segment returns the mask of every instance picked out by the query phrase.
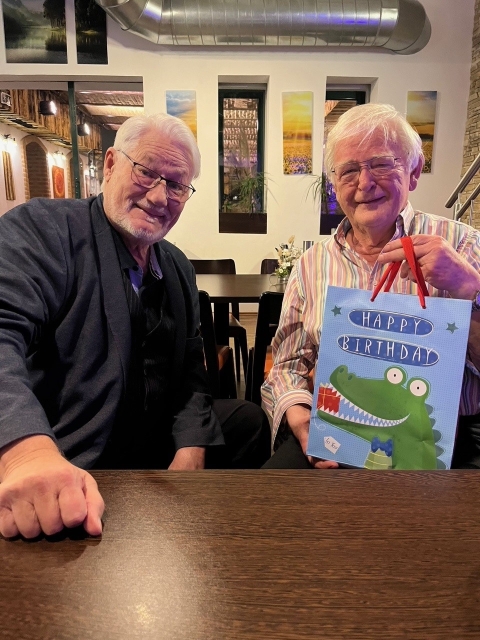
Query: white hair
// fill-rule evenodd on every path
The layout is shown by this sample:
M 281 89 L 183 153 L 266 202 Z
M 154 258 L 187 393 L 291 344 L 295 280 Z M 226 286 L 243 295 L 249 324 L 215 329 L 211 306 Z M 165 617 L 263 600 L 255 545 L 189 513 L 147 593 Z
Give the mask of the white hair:
M 404 117 L 392 105 L 371 103 L 356 106 L 343 113 L 329 132 L 325 149 L 325 157 L 324 164 L 329 174 L 334 167 L 334 157 L 336 145 L 350 138 L 362 136 L 361 143 L 367 142 L 374 135 L 381 133 L 386 144 L 394 143 L 399 145 L 406 159 L 409 171 L 417 167 L 420 161 L 424 161 L 421 138 Z
M 139 138 L 149 133 L 154 129 L 158 132 L 168 136 L 179 149 L 184 152 L 188 160 L 192 170 L 192 178 L 197 178 L 200 172 L 201 156 L 194 135 L 186 124 L 181 120 L 175 117 L 162 113 L 147 116 L 145 115 L 134 116 L 128 119 L 120 126 L 115 137 L 114 148 L 118 150 L 122 150 L 127 153 L 133 149 L 138 144 Z

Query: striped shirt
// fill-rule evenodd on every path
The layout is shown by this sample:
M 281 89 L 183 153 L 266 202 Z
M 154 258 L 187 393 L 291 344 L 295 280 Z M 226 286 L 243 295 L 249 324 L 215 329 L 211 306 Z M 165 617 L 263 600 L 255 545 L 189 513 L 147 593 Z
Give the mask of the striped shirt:
M 320 241 L 299 258 L 290 276 L 285 294 L 278 328 L 272 344 L 274 364 L 262 388 L 262 397 L 265 407 L 273 417 L 273 442 L 286 410 L 291 406 L 299 404 L 312 405 L 312 394 L 308 388 L 308 376 L 316 363 L 324 310 L 324 304 L 328 285 L 373 290 L 388 266 L 377 263 L 371 266 L 353 250 L 346 241 L 346 234 L 352 228 L 346 217 L 339 226 L 335 235 Z M 446 239 L 462 257 L 480 271 L 480 233 L 468 225 L 441 217 L 416 211 L 409 205 L 397 216 L 395 232 L 392 241 L 406 235 L 424 234 L 438 235 Z M 480 374 L 470 361 L 467 353 L 460 403 L 460 415 L 473 415 L 480 412 Z M 417 285 L 410 280 L 397 277 L 391 288 L 392 293 L 417 294 Z M 436 289 L 427 284 L 430 296 L 449 297 L 448 292 Z

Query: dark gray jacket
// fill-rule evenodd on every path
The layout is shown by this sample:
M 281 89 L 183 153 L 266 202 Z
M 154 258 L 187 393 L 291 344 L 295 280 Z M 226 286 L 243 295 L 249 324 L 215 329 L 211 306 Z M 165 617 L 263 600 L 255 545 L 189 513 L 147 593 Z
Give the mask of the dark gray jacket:
M 80 467 L 91 468 L 103 450 L 125 389 L 130 353 L 130 317 L 111 228 L 103 212 L 102 196 L 85 200 L 58 200 L 34 199 L 13 209 L 0 218 L 0 448 L 21 437 L 37 434 L 52 435 L 68 459 Z M 170 421 L 176 448 L 219 444 L 223 441 L 218 420 L 211 410 L 199 325 L 198 295 L 193 267 L 183 253 L 165 239 L 155 246 L 174 316 L 176 331 L 169 395 L 171 401 L 167 416 L 159 416 L 159 420 Z

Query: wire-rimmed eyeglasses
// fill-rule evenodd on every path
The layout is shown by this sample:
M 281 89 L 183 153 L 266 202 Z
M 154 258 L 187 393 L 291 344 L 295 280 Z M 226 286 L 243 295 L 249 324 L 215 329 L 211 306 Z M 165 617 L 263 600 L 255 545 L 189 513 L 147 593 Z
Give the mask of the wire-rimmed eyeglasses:
M 401 158 L 396 158 L 392 156 L 378 156 L 362 162 L 349 162 L 338 165 L 332 169 L 332 173 L 335 173 L 338 181 L 343 184 L 352 183 L 358 181 L 362 167 L 366 167 L 372 176 L 376 178 L 380 178 L 387 175 L 396 168 L 397 162 Z
M 120 151 L 132 164 L 132 181 L 136 184 L 148 190 L 152 189 L 163 181 L 165 184 L 167 198 L 180 202 L 186 202 L 196 191 L 194 187 L 186 185 L 180 183 L 166 178 L 145 166 L 135 161 L 127 155 L 124 151 Z

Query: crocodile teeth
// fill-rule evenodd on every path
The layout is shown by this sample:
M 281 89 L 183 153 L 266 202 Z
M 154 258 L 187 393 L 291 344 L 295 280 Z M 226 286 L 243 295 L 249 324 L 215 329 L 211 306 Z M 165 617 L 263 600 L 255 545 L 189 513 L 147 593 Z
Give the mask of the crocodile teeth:
M 395 420 L 390 420 L 378 417 L 368 412 L 355 404 L 340 393 L 331 383 L 328 383 L 321 386 L 324 388 L 328 388 L 338 395 L 340 402 L 344 404 L 344 409 L 350 406 L 351 410 L 350 412 L 344 411 L 340 414 L 340 408 L 336 413 L 334 410 L 327 408 L 321 408 L 320 410 L 325 413 L 336 417 L 346 421 L 368 426 L 387 427 L 395 426 L 404 422 L 408 419 L 409 414 L 402 418 Z M 353 413 L 357 415 L 352 415 Z

